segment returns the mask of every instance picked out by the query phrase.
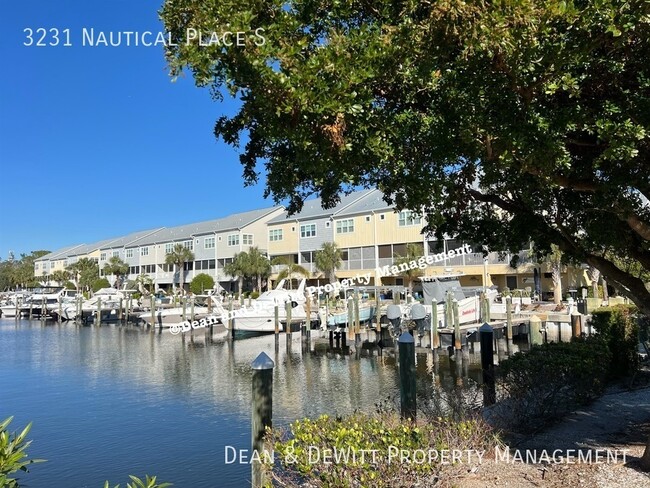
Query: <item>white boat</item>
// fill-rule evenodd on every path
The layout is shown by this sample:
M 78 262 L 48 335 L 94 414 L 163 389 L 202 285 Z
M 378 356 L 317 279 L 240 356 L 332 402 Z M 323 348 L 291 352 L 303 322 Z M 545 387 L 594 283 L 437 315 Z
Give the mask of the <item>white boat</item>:
M 102 321 L 106 321 L 112 319 L 117 320 L 121 300 L 122 306 L 125 306 L 127 297 L 125 293 L 114 288 L 103 288 L 94 293 L 93 297 L 84 301 L 81 305 L 81 320 L 88 320 L 97 312 L 99 299 L 101 300 L 100 307 L 101 305 Z M 79 312 L 77 303 L 72 303 L 62 308 L 62 319 L 67 320 L 73 320 L 77 318 Z
M 25 292 L 13 292 L 3 296 L 3 297 L 0 301 L 0 313 L 3 318 L 15 318 L 21 311 L 22 306 L 22 302 L 30 295 Z
M 185 307 L 171 307 L 156 310 L 154 319 L 156 327 L 168 328 L 177 326 L 187 320 L 191 320 L 192 308 L 188 302 Z M 212 302 L 211 308 L 207 304 L 195 305 L 193 309 L 194 319 L 199 320 L 208 316 L 215 316 L 220 320 L 223 309 L 219 295 L 208 295 L 200 298 L 206 298 Z M 140 313 L 137 317 L 145 324 L 150 324 L 152 313 L 150 309 L 149 311 Z
M 424 295 L 424 308 L 428 314 L 432 313 L 432 303 L 434 300 L 437 304 L 437 317 L 440 328 L 451 327 L 453 326 L 445 321 L 445 300 L 449 293 L 458 303 L 459 324 L 472 323 L 478 323 L 480 320 L 480 296 L 476 293 L 475 288 L 469 289 L 461 286 L 459 279 L 460 275 L 441 275 L 425 278 L 421 278 Z M 487 289 L 485 295 L 489 302 L 493 302 L 497 294 L 496 290 Z M 470 292 L 473 295 L 467 296 Z
M 288 290 L 284 288 L 286 282 L 283 278 L 274 290 L 266 291 L 259 296 L 251 307 L 243 307 L 230 313 L 226 311 L 222 312 L 222 317 L 232 316 L 232 321 L 222 319 L 227 329 L 232 325 L 236 331 L 265 332 L 275 332 L 275 306 L 278 306 L 279 325 L 280 331 L 284 330 L 287 322 L 286 309 L 286 304 L 291 303 L 291 323 L 300 323 L 306 321 L 307 317 L 304 306 L 306 302 L 305 287 L 306 280 L 304 278 L 296 290 Z

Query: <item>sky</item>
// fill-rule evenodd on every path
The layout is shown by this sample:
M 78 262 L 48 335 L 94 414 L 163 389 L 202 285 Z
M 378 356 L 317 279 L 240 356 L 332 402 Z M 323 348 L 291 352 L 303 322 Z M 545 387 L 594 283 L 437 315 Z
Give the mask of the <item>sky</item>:
M 264 178 L 254 187 L 244 187 L 237 150 L 214 138 L 213 125 L 221 115 L 236 113 L 238 102 L 229 98 L 220 103 L 212 99 L 208 89 L 196 87 L 190 75 L 172 82 L 168 74 L 162 46 L 83 46 L 83 28 L 107 32 L 134 31 L 164 32 L 157 13 L 163 0 L 34 0 L 15 2 L 0 0 L 0 53 L 4 69 L 0 79 L 0 259 L 42 249 L 53 251 L 69 245 L 95 242 L 136 231 L 213 219 L 241 211 L 273 206 L 273 201 L 263 199 Z M 40 29 L 47 29 L 43 43 L 55 43 L 52 29 L 59 29 L 59 46 L 27 46 L 31 28 L 33 45 L 42 37 Z

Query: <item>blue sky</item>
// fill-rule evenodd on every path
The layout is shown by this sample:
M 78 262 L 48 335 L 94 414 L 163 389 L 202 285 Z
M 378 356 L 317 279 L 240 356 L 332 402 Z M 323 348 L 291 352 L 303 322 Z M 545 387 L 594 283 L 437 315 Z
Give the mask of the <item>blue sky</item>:
M 235 113 L 237 102 L 228 99 L 220 103 L 212 100 L 207 89 L 196 88 L 190 76 L 172 83 L 167 71 L 162 47 L 82 47 L 81 36 L 83 27 L 106 31 L 164 31 L 157 14 L 163 0 L 109 0 L 105 1 L 59 0 L 31 0 L 19 2 L 3 1 L 0 22 L 0 54 L 4 64 L 0 84 L 0 258 L 6 259 L 10 250 L 17 256 L 39 249 L 55 250 L 71 244 L 88 243 L 145 229 L 211 219 L 241 211 L 271 206 L 274 202 L 262 199 L 263 184 L 244 188 L 236 150 L 215 139 L 212 130 L 219 115 Z M 41 28 L 70 29 L 70 46 L 27 47 L 26 27 L 35 30 Z

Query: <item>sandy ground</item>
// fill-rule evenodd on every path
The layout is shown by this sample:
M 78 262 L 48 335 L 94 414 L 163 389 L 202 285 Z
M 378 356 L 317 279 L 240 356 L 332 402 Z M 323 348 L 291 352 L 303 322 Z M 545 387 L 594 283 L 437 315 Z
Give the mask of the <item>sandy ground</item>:
M 643 453 L 650 430 L 650 384 L 631 391 L 619 387 L 610 389 L 605 395 L 586 408 L 575 412 L 557 424 L 543 432 L 509 445 L 512 453 L 517 450 L 525 456 L 525 452 L 537 452 L 539 458 L 543 458 L 542 451 L 546 450 L 552 461 L 556 449 L 558 462 L 527 463 L 516 460 L 509 462 L 488 453 L 491 458 L 478 465 L 469 466 L 454 479 L 448 480 L 449 486 L 474 488 L 485 487 L 558 487 L 639 488 L 650 487 L 650 474 L 639 471 L 638 462 Z M 580 449 L 585 456 L 591 449 L 592 463 L 581 462 L 571 449 Z M 602 457 L 598 463 L 594 462 L 598 452 Z M 562 461 L 558 458 L 566 455 L 571 456 Z M 610 454 L 610 459 L 605 458 L 608 450 Z

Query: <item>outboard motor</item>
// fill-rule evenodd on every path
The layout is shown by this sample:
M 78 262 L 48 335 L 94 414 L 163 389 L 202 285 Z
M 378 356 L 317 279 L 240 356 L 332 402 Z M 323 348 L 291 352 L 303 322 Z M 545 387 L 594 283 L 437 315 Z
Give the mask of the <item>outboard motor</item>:
M 420 337 L 421 339 L 424 335 L 426 324 L 426 311 L 423 305 L 419 303 L 414 303 L 411 308 L 411 319 L 415 322 L 419 339 Z
M 386 316 L 389 321 L 391 325 L 391 334 L 395 337 L 399 337 L 401 329 L 401 314 L 402 316 L 401 308 L 397 305 L 388 305 Z

